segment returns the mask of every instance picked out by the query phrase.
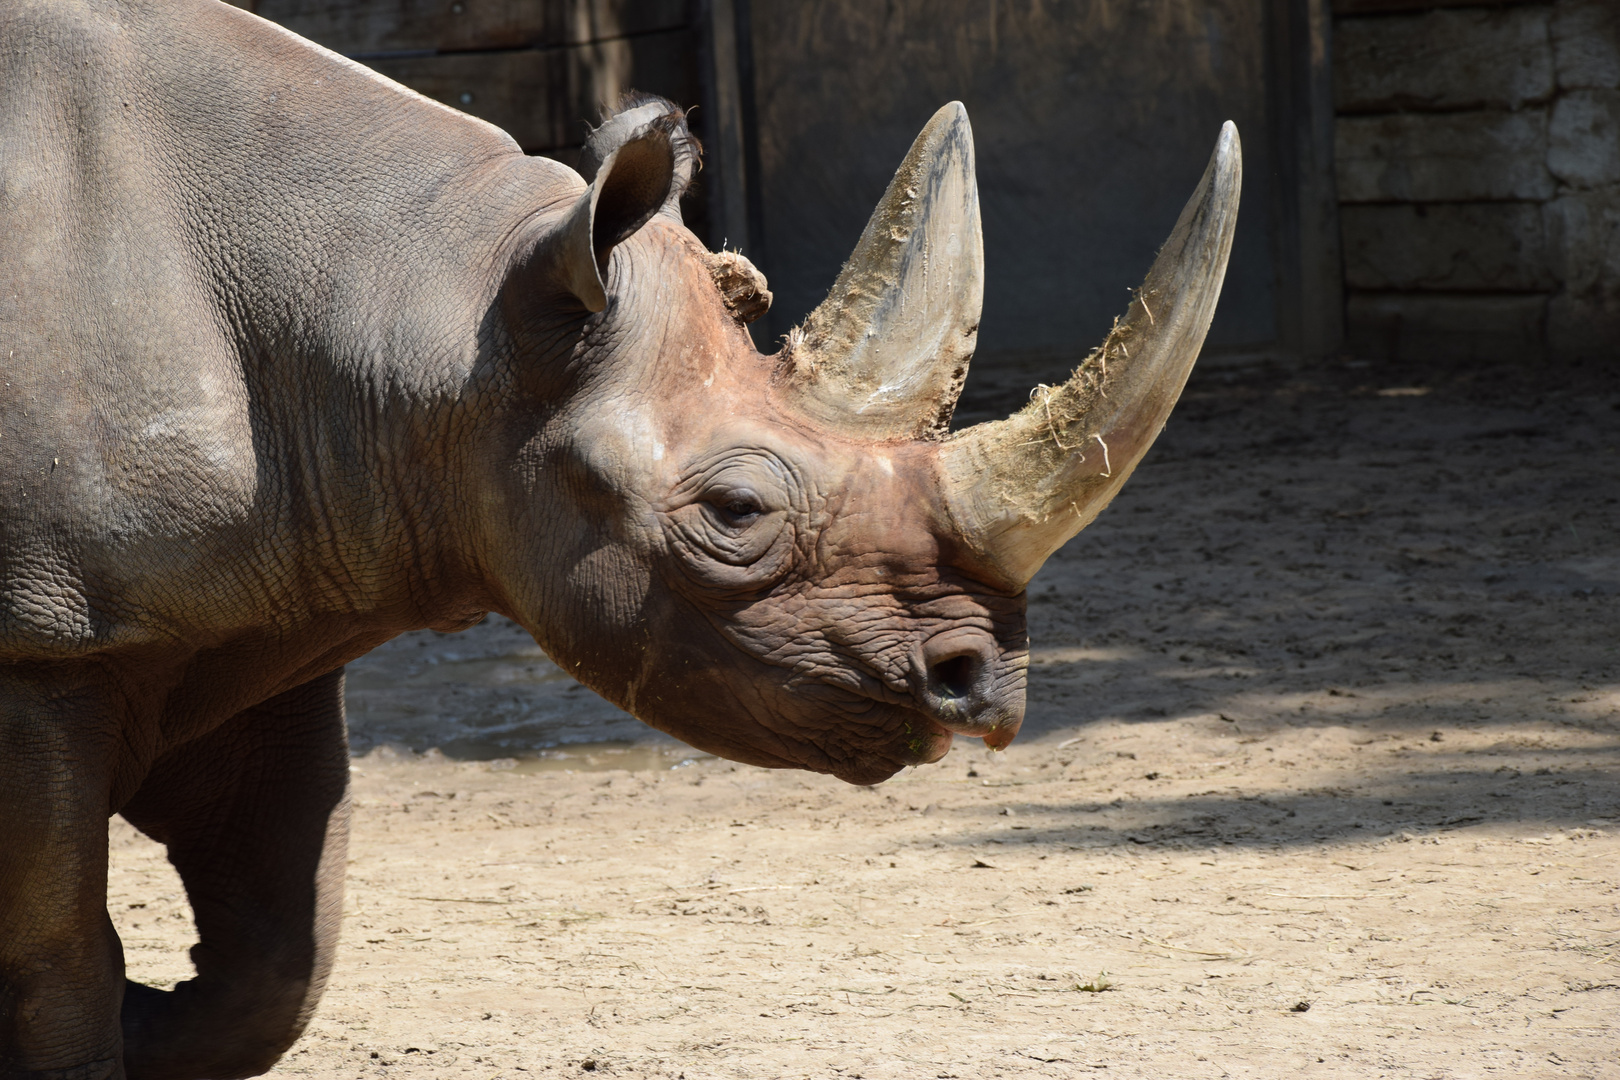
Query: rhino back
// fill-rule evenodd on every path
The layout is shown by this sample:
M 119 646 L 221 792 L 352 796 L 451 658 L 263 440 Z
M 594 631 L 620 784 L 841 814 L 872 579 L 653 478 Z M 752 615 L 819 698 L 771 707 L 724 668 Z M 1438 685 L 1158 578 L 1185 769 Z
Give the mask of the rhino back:
M 267 23 L 212 1 L 141 4 L 21 0 L 0 13 L 0 430 L 0 656 L 51 655 L 180 638 L 197 644 L 343 600 L 320 591 L 343 567 L 310 567 L 391 528 L 388 492 L 376 488 L 380 454 L 410 454 L 374 422 L 389 396 L 433 401 L 458 391 L 490 343 L 480 329 L 514 222 L 576 192 L 580 182 L 560 166 L 525 159 L 503 133 L 417 96 Z

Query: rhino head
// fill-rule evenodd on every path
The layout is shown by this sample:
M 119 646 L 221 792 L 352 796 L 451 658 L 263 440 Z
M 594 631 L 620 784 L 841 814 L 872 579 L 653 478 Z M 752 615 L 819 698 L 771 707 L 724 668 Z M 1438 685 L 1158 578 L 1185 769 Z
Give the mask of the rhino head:
M 974 347 L 984 287 L 981 230 L 970 124 L 960 103 L 941 108 L 913 144 L 827 298 L 774 356 L 759 354 L 744 325 L 770 302 L 763 277 L 737 254 L 712 255 L 681 223 L 677 201 L 697 162 L 679 114 L 664 102 L 641 100 L 598 129 L 584 155 L 593 182 L 533 228 L 518 252 L 498 304 L 516 372 L 479 428 L 480 458 L 501 463 L 478 497 L 497 607 L 523 624 L 565 670 L 644 721 L 701 749 L 760 766 L 809 768 L 865 785 L 944 755 L 958 733 L 1004 748 L 1023 720 L 1027 658 L 1025 587 L 1048 556 L 1090 522 L 1118 491 L 1162 427 L 1189 374 L 1216 306 L 1233 233 L 1241 179 L 1238 133 L 1227 123 L 1202 181 L 1125 315 L 1064 385 L 1037 387 L 1028 406 L 1009 418 L 952 433 L 948 426 Z

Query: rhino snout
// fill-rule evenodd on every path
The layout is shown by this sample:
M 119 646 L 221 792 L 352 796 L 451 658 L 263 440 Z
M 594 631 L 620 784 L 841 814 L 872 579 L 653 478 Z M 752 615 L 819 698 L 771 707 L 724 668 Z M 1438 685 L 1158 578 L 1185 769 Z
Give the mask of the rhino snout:
M 997 640 L 989 632 L 975 628 L 961 628 L 938 633 L 923 643 L 914 662 L 913 684 L 916 701 L 923 712 L 948 732 L 985 738 L 998 748 L 1010 742 L 1023 717 L 1023 680 L 1010 670 Z

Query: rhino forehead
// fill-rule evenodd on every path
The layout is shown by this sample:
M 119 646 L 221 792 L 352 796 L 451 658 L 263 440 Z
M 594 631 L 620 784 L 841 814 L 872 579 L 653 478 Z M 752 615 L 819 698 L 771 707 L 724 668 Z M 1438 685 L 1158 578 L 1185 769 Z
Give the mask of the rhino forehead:
M 593 432 L 593 436 L 614 456 L 634 469 L 639 465 L 642 471 L 651 472 L 650 465 L 663 461 L 666 451 L 662 424 L 650 407 L 624 409 Z

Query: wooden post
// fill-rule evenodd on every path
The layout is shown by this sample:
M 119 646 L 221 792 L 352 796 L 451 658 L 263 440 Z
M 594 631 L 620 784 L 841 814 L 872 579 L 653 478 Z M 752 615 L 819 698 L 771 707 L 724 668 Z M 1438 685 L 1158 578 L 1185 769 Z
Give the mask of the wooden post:
M 1334 126 L 1331 67 L 1331 0 L 1272 0 L 1274 62 L 1271 86 L 1279 179 L 1274 225 L 1278 274 L 1277 310 L 1279 343 L 1309 360 L 1336 353 L 1344 342 L 1344 301 L 1343 274 L 1333 154 Z
M 748 173 L 743 108 L 743 89 L 739 79 L 737 25 L 735 0 L 700 0 L 700 18 L 706 56 L 704 105 L 709 109 L 707 159 L 704 172 L 707 181 L 712 243 L 753 256 L 748 210 Z
M 1303 16 L 1306 56 L 1302 59 L 1306 117 L 1302 118 L 1299 134 L 1300 178 L 1300 237 L 1303 293 L 1301 349 L 1309 356 L 1324 356 L 1336 352 L 1344 342 L 1344 294 L 1342 252 L 1334 162 L 1334 111 L 1331 67 L 1332 49 L 1332 17 L 1329 0 L 1305 0 Z

